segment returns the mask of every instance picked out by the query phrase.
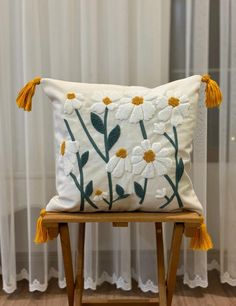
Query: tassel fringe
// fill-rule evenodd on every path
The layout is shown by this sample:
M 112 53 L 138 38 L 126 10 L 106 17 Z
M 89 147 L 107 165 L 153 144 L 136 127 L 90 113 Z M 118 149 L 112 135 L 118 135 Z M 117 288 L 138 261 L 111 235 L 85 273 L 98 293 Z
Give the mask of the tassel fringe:
M 46 242 L 53 239 L 54 238 L 51 238 L 49 234 L 47 229 L 44 227 L 43 226 L 42 222 L 44 215 L 45 217 L 46 211 L 45 209 L 42 209 L 40 213 L 40 215 L 37 221 L 36 229 L 36 233 L 34 241 L 37 244 L 45 243 Z
M 204 223 L 202 223 L 200 227 L 196 229 L 194 236 L 191 239 L 190 244 L 190 248 L 194 250 L 202 250 L 206 251 L 213 248 L 213 244 L 210 236 L 208 232 L 207 231 L 206 224 Z
M 218 85 L 215 81 L 211 79 L 209 75 L 203 75 L 201 81 L 205 83 L 206 83 L 205 96 L 206 97 L 205 100 L 206 107 L 209 108 L 219 107 L 222 101 L 222 94 L 220 89 Z
M 36 77 L 36 78 L 30 81 L 22 88 L 17 97 L 16 102 L 19 108 L 22 108 L 26 111 L 31 111 L 32 105 L 32 99 L 34 95 L 36 86 L 40 84 L 41 79 L 40 77 Z

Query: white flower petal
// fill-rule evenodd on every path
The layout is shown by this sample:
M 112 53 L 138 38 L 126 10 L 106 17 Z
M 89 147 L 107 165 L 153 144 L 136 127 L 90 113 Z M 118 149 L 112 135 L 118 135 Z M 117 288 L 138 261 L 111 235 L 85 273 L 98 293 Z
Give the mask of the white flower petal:
M 178 108 L 177 106 L 176 109 L 175 107 L 172 113 L 171 120 L 171 125 L 176 126 L 177 126 L 183 122 L 184 118 L 182 114 Z
M 158 160 L 159 161 L 154 161 L 155 168 L 157 169 L 157 173 L 160 177 L 161 176 L 165 174 L 167 174 L 168 171 L 166 165 L 161 162 Z
M 113 110 L 117 108 L 119 106 L 115 103 L 111 103 L 107 105 L 107 108 L 112 111 Z
M 166 121 L 170 119 L 172 112 L 173 107 L 171 106 L 167 106 L 158 113 L 158 118 L 163 121 Z
M 158 153 L 158 157 L 165 157 L 170 155 L 171 153 L 169 149 L 167 148 L 162 148 Z
M 126 157 L 125 160 L 125 171 L 130 172 L 132 171 L 132 167 L 129 157 Z
M 148 163 L 145 168 L 141 175 L 146 178 L 153 178 L 155 175 L 155 169 L 153 163 Z
M 123 97 L 122 99 L 121 97 L 120 103 L 123 104 L 131 103 L 131 100 L 133 100 L 129 97 Z
M 116 177 L 121 177 L 124 172 L 125 164 L 125 162 L 123 158 L 119 158 L 119 160 L 112 173 L 113 176 Z
M 141 145 L 145 151 L 151 149 L 151 143 L 149 139 L 146 139 L 142 141 L 141 144 Z
M 181 103 L 187 103 L 189 100 L 188 96 L 183 94 L 184 95 L 181 95 L 179 99 L 180 99 Z
M 72 100 L 71 101 L 72 105 L 74 109 L 79 109 L 82 105 L 81 101 L 77 100 L 78 99 L 74 99 Z
M 188 103 L 183 103 L 185 104 L 181 104 L 177 107 L 175 108 L 179 110 L 184 117 L 188 115 L 189 111 L 190 104 Z
M 166 107 L 167 105 L 168 107 L 168 98 L 165 96 L 161 96 L 163 97 L 158 97 L 155 103 L 157 108 L 158 109 L 162 109 Z
M 155 197 L 158 198 L 164 198 L 166 195 L 166 188 L 161 188 L 163 189 L 158 189 L 157 188 Z
M 132 153 L 134 155 L 139 155 L 143 156 L 144 152 L 143 148 L 139 146 L 137 146 L 133 148 Z
M 108 193 L 107 192 L 103 192 L 102 195 L 103 198 L 107 198 L 108 197 Z
M 147 163 L 143 160 L 138 163 L 134 164 L 133 165 L 133 173 L 136 174 L 140 174 L 144 169 Z
M 79 149 L 79 143 L 78 141 L 74 141 L 68 140 L 67 142 L 66 140 L 65 146 L 65 150 L 70 152 L 73 153 L 77 153 Z
M 106 171 L 108 172 L 112 172 L 117 165 L 120 159 L 121 158 L 119 158 L 115 155 L 113 156 L 112 156 L 106 166 Z
M 155 112 L 155 108 L 151 102 L 149 102 L 145 101 L 142 105 L 143 114 L 144 120 L 150 120 L 153 116 Z
M 96 112 L 96 113 L 100 114 L 104 113 L 106 106 L 103 102 L 101 103 L 95 103 L 90 107 L 92 108 L 90 108 L 92 112 Z
M 102 91 L 99 91 L 95 92 L 91 98 L 91 99 L 95 101 L 100 102 L 102 101 L 104 97 L 104 93 Z
M 64 104 L 64 113 L 70 114 L 69 115 L 73 113 L 74 109 L 72 104 L 70 100 L 66 100 L 66 102 Z
M 102 200 L 102 196 L 100 195 L 95 195 L 93 199 L 93 201 L 97 202 Z
M 116 119 L 124 120 L 129 118 L 130 115 L 134 107 L 135 106 L 131 103 L 127 103 L 129 104 L 124 104 L 119 106 L 118 109 L 118 111 L 116 113 Z
M 144 119 L 143 108 L 142 110 L 142 105 L 134 105 L 129 121 L 131 123 L 135 123 L 139 122 L 139 121 Z
M 82 95 L 80 92 L 76 92 L 78 93 L 75 93 L 75 96 L 77 100 L 83 101 L 84 99 L 83 93 Z
M 166 166 L 168 168 L 170 168 L 172 166 L 173 162 L 171 158 L 165 157 L 159 157 L 156 159 L 159 163 L 160 162 Z
M 112 91 L 108 94 L 110 95 L 107 95 L 112 101 L 113 102 L 117 101 L 121 99 L 121 93 L 120 93 L 116 91 Z
M 159 154 L 159 150 L 160 151 L 162 147 L 161 143 L 153 143 L 152 146 L 153 151 L 157 153 L 158 154 Z
M 163 135 L 166 131 L 166 124 L 164 122 L 160 122 L 158 123 L 154 123 L 154 128 L 153 132 L 158 134 Z
M 143 161 L 143 154 L 141 155 L 133 155 L 131 158 L 131 162 L 134 164 L 140 162 L 142 159 Z

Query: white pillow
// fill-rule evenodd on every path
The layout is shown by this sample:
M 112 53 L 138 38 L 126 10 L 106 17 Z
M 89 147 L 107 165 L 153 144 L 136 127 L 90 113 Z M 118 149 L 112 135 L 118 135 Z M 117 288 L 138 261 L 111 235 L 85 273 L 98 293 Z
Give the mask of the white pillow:
M 135 86 L 127 86 L 96 84 L 74 83 L 45 78 L 32 80 L 20 93 L 18 98 L 25 102 L 17 102 L 20 107 L 31 109 L 31 101 L 35 88 L 35 84 L 41 84 L 45 92 L 51 100 L 53 106 L 54 116 L 56 148 L 56 182 L 57 194 L 48 203 L 46 211 L 94 212 L 99 211 L 136 211 L 163 212 L 189 210 L 202 214 L 202 206 L 195 193 L 189 176 L 190 164 L 190 156 L 192 149 L 193 134 L 197 115 L 198 103 L 203 103 L 205 99 L 205 87 L 209 83 L 208 79 L 204 81 L 201 75 L 196 75 L 191 77 L 166 84 L 152 89 Z

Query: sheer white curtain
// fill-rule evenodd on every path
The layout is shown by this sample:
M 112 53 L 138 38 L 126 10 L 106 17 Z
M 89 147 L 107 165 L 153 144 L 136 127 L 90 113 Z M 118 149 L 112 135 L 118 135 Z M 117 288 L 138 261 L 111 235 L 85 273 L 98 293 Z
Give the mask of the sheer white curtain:
M 14 101 L 18 90 L 27 81 L 37 75 L 74 81 L 156 86 L 169 80 L 169 51 L 171 70 L 177 73 L 172 78 L 182 77 L 195 73 L 203 73 L 208 70 L 209 20 L 209 2 L 204 0 L 198 1 L 173 1 L 171 10 L 170 1 L 145 0 L 64 0 L 60 1 L 2 0 L 0 4 L 0 99 L 1 103 L 0 122 L 0 234 L 1 270 L 3 278 L 3 289 L 7 292 L 13 292 L 17 286 L 17 280 L 24 278 L 29 279 L 29 290 L 46 290 L 50 277 L 58 277 L 59 287 L 65 286 L 62 258 L 59 241 L 54 241 L 42 246 L 34 245 L 35 222 L 40 210 L 55 193 L 53 128 L 50 104 L 38 89 L 32 113 L 27 114 L 17 109 Z M 138 224 L 122 229 L 112 228 L 110 224 L 89 224 L 86 229 L 85 280 L 85 288 L 94 288 L 105 280 L 114 283 L 125 290 L 131 289 L 131 278 L 135 278 L 143 291 L 157 291 L 154 229 L 153 225 Z M 192 177 L 199 197 L 206 208 L 206 185 L 207 119 L 205 107 L 199 104 L 200 114 L 194 142 L 194 161 Z M 179 273 L 183 273 L 185 282 L 192 286 L 207 286 L 207 255 L 201 252 L 195 253 L 188 250 L 188 242 L 184 240 Z M 73 225 L 71 232 L 74 263 L 75 258 L 77 227 Z M 168 251 L 171 228 L 165 226 L 166 255 Z M 173 70 L 174 62 L 178 63 L 177 68 Z M 230 264 L 227 257 L 224 265 Z M 226 247 L 233 246 L 229 243 Z
M 225 1 L 221 0 L 220 7 L 221 16 L 220 21 L 221 38 L 220 45 L 220 57 L 221 63 L 220 68 L 220 82 L 224 97 L 224 103 L 220 109 L 220 190 L 220 228 L 220 274 L 222 282 L 226 282 L 236 287 L 236 245 L 235 241 L 236 225 L 236 206 L 235 204 L 236 194 L 235 184 L 236 172 L 236 91 L 235 87 L 236 81 L 236 39 L 235 35 L 236 23 L 236 5 L 235 1 L 227 0 Z

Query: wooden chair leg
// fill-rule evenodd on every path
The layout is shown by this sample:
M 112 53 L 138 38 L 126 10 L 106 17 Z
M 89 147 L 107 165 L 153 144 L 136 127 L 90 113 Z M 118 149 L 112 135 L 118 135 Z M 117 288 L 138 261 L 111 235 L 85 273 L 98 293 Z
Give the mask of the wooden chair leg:
M 165 274 L 164 255 L 163 239 L 162 224 L 161 222 L 157 222 L 159 223 L 155 223 L 156 232 L 156 236 L 157 256 L 158 276 L 159 297 L 159 305 L 161 306 L 165 306 L 167 305 L 166 294 L 166 287 Z
M 75 304 L 76 306 L 80 306 L 82 305 L 82 301 L 84 285 L 84 251 L 85 231 L 85 223 L 80 223 L 79 226 L 78 245 L 77 265 L 76 283 L 75 286 Z
M 74 302 L 74 280 L 73 271 L 72 260 L 71 249 L 69 231 L 68 224 L 66 223 L 60 223 L 59 226 L 60 237 L 62 250 L 63 256 L 65 275 L 66 278 L 67 292 L 69 306 L 73 306 Z
M 169 261 L 167 277 L 167 306 L 171 306 L 173 295 L 175 288 L 176 280 L 176 276 L 179 259 L 181 244 L 183 234 L 184 230 L 184 224 L 182 223 L 175 223 L 174 226 L 171 245 Z

